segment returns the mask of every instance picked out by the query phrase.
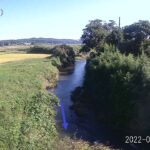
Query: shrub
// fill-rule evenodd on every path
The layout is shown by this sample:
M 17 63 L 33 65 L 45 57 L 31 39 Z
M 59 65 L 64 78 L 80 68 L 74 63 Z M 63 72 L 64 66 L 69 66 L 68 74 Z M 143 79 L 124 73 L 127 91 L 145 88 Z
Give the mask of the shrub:
M 62 65 L 62 67 L 66 67 L 72 64 L 74 64 L 75 60 L 75 52 L 74 52 L 72 47 L 65 45 L 57 45 L 59 46 L 55 46 L 51 51 L 51 53 L 52 53 L 54 57 L 58 57 L 59 58 Z
M 150 83 L 150 62 L 144 54 L 138 58 L 134 58 L 134 56 L 130 54 L 131 55 L 126 56 L 117 51 L 105 51 L 98 56 L 87 61 L 85 78 L 84 85 L 85 90 L 88 94 L 91 100 L 91 103 L 98 114 L 98 118 L 114 128 L 137 130 L 140 131 L 148 130 L 150 126 L 150 122 L 148 118 L 150 117 L 150 109 L 149 111 L 150 103 L 149 99 Z
M 28 52 L 28 53 L 32 53 L 45 54 L 50 54 L 51 49 L 46 47 L 36 46 L 32 47 L 31 47 L 29 51 Z
M 52 57 L 51 60 L 52 65 L 57 67 L 58 68 L 62 65 L 60 61 L 59 57 Z
M 145 40 L 142 45 L 141 47 L 143 50 L 147 55 L 148 56 L 150 57 L 150 38 L 149 40 Z

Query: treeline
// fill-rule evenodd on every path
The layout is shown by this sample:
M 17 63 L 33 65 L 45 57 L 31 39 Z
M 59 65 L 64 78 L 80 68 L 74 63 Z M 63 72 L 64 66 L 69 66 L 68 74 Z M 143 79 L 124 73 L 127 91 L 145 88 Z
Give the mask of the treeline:
M 81 51 L 90 51 L 91 49 L 96 51 L 97 52 L 103 51 L 103 48 L 108 44 L 110 47 L 111 45 L 116 49 L 117 49 L 123 53 L 127 54 L 131 53 L 135 55 L 138 55 L 142 53 L 142 51 L 143 51 L 148 54 L 150 53 L 150 22 L 148 21 L 144 21 L 140 20 L 140 21 L 131 25 L 126 26 L 122 28 L 116 25 L 115 21 L 111 20 L 108 23 L 104 21 L 100 20 L 96 19 L 98 20 L 92 20 L 88 25 L 87 24 L 85 29 L 83 29 L 83 34 L 81 38 L 84 44 L 85 44 Z
M 78 92 L 79 97 L 73 95 L 74 107 L 79 106 L 79 103 L 86 106 L 90 106 L 96 113 L 97 119 L 102 122 L 110 126 L 114 129 L 119 129 L 123 131 L 128 131 L 136 133 L 146 134 L 150 133 L 150 90 L 150 61 L 149 57 L 150 47 L 150 21 L 140 21 L 131 25 L 121 28 L 116 25 L 112 20 L 107 23 L 103 21 L 99 20 L 94 20 L 89 23 L 83 31 L 82 40 L 85 46 L 80 50 L 88 52 L 91 51 L 89 59 L 87 61 L 86 68 L 86 72 L 84 81 L 83 88 L 79 89 L 79 88 L 73 93 L 75 94 Z
M 54 45 L 59 44 L 81 44 L 81 41 L 80 40 L 66 39 L 62 39 L 46 38 L 28 38 L 30 39 L 26 39 L 10 40 L 1 40 L 0 42 L 0 46 L 4 46 L 17 45 L 31 45 L 46 44 L 50 44 Z

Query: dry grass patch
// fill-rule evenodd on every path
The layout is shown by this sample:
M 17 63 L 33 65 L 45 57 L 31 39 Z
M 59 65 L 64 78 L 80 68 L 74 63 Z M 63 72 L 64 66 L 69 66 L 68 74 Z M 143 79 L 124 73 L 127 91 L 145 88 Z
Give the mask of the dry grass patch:
M 29 59 L 40 58 L 45 58 L 51 56 L 48 54 L 3 54 L 5 55 L 0 55 L 0 63 L 3 63 L 12 61 L 16 61 Z
M 11 54 L 14 53 L 12 54 L 21 53 L 27 53 L 28 50 L 32 47 L 34 46 L 31 45 L 14 45 L 10 46 L 6 46 L 0 47 L 0 55 L 3 54 Z

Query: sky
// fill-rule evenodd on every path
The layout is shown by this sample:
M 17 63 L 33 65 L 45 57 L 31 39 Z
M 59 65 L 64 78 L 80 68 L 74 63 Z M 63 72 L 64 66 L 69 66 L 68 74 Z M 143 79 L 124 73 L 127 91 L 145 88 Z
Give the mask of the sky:
M 80 39 L 83 32 L 82 31 L 89 22 L 89 20 L 99 19 L 107 21 L 114 20 L 118 23 L 119 15 L 121 18 L 121 26 L 129 25 L 140 20 L 150 20 L 150 7 L 149 9 L 150 4 L 150 0 L 0 0 L 0 9 L 3 9 L 4 13 L 0 18 L 0 40 L 11 39 L 16 39 L 38 37 L 66 39 Z

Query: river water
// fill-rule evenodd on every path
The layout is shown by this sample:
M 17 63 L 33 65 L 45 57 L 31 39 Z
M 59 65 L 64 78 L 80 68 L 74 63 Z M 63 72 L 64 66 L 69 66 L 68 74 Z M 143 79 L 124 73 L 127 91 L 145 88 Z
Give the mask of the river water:
M 56 87 L 56 88 L 53 89 L 53 92 L 63 104 L 64 105 L 64 109 L 67 123 L 68 123 L 68 127 L 65 133 L 70 135 L 74 135 L 76 134 L 78 130 L 77 123 L 77 118 L 75 114 L 70 108 L 70 107 L 72 104 L 71 97 L 71 93 L 76 87 L 81 86 L 82 86 L 83 83 L 84 73 L 85 70 L 84 69 L 86 62 L 86 60 L 76 60 L 74 68 L 71 73 L 62 75 L 60 75 L 58 83 Z M 56 118 L 57 124 L 60 126 L 58 127 L 62 127 L 62 119 L 61 108 L 58 108 L 57 110 L 57 114 Z
M 68 74 L 62 75 L 60 75 L 58 83 L 56 87 L 50 91 L 54 93 L 63 104 L 67 123 L 68 123 L 68 127 L 65 131 L 62 127 L 62 122 L 63 124 L 62 118 L 61 107 L 57 108 L 57 112 L 56 119 L 58 129 L 60 133 L 60 134 L 70 136 L 68 137 L 77 138 L 83 139 L 85 140 L 94 143 L 101 143 L 110 145 L 114 147 L 125 149 L 138 149 L 129 146 L 122 143 L 118 137 L 118 133 L 117 135 L 107 128 L 102 124 L 97 124 L 91 115 L 88 116 L 84 118 L 80 118 L 76 116 L 76 114 L 69 108 L 72 104 L 71 97 L 71 93 L 76 87 L 81 86 L 82 86 L 84 77 L 85 71 L 86 60 L 78 60 L 75 62 L 75 66 L 72 72 Z

